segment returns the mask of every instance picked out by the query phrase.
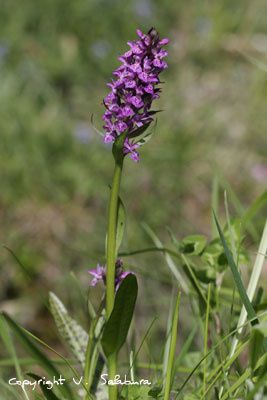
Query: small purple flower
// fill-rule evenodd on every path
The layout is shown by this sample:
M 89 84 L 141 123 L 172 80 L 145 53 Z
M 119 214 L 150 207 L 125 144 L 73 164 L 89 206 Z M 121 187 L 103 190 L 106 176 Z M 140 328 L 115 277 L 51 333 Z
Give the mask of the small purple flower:
M 106 283 L 106 266 L 102 266 L 99 264 L 97 264 L 97 267 L 88 271 L 90 275 L 92 275 L 93 278 L 90 284 L 90 286 L 96 286 L 97 283 L 102 281 L 105 285 Z M 124 271 L 123 266 L 123 262 L 119 258 L 116 262 L 115 279 L 115 288 L 117 291 L 123 279 L 128 275 L 133 273 L 129 271 Z
M 130 142 L 128 138 L 127 137 L 124 143 L 124 150 L 123 150 L 125 155 L 128 154 L 130 154 L 130 157 L 136 162 L 140 161 L 139 160 L 139 155 L 137 151 L 136 150 L 138 147 L 138 145 Z
M 93 277 L 92 282 L 91 280 L 90 286 L 96 286 L 97 283 L 101 281 L 105 281 L 106 273 L 106 269 L 105 267 L 100 265 L 101 264 L 97 264 L 97 265 L 96 269 L 93 269 L 88 271 Z
M 159 98 L 160 89 L 156 86 L 160 83 L 159 75 L 163 70 L 167 68 L 167 64 L 163 59 L 169 54 L 162 47 L 170 41 L 166 38 L 160 40 L 157 31 L 152 27 L 147 34 L 137 30 L 138 39 L 133 41 L 128 42 L 130 49 L 120 56 L 119 60 L 122 64 L 112 73 L 116 78 L 106 85 L 112 90 L 103 100 L 106 110 L 103 116 L 105 133 L 105 143 L 114 142 L 116 138 L 124 132 L 127 132 L 127 137 L 124 144 L 124 154 L 129 154 L 134 161 L 139 161 L 139 156 L 136 150 L 139 146 L 138 144 L 133 142 L 133 133 L 144 125 L 153 121 L 151 110 L 153 100 Z

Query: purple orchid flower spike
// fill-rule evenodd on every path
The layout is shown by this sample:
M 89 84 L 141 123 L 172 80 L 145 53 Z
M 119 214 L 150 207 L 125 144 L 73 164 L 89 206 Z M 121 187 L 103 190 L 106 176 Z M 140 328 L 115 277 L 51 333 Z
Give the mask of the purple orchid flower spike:
M 101 266 L 99 263 L 96 268 L 88 271 L 90 275 L 92 275 L 93 278 L 90 283 L 90 286 L 96 286 L 97 284 L 98 283 L 102 281 L 105 285 L 106 283 L 106 266 Z M 128 271 L 124 271 L 123 266 L 123 262 L 119 258 L 116 262 L 115 286 L 116 291 L 117 291 L 121 283 L 126 276 L 132 273 L 133 272 Z
M 104 139 L 105 143 L 114 142 L 116 138 L 124 132 L 127 132 L 127 137 L 124 144 L 124 155 L 129 154 L 134 161 L 139 161 L 139 155 L 136 149 L 140 146 L 136 143 L 134 143 L 131 137 L 137 129 L 145 125 L 148 126 L 153 120 L 152 115 L 156 112 L 150 112 L 153 100 L 159 98 L 160 89 L 158 86 L 160 82 L 159 75 L 163 70 L 167 68 L 167 64 L 163 59 L 169 54 L 162 47 L 168 44 L 169 40 L 165 38 L 160 40 L 157 31 L 152 27 L 147 34 L 137 30 L 138 39 L 133 41 L 128 42 L 130 49 L 118 58 L 121 64 L 112 74 L 116 77 L 107 85 L 111 90 L 109 94 L 103 100 L 106 110 L 103 116 L 105 133 Z

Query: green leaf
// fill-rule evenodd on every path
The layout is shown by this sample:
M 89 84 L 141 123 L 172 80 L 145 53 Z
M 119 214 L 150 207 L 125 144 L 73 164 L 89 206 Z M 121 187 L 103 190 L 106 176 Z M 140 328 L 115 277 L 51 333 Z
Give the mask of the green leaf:
M 132 132 L 131 133 L 129 136 L 129 138 L 139 137 L 141 135 L 146 131 L 149 126 L 150 126 L 151 122 L 149 122 L 145 124 L 138 128 Z
M 194 268 L 194 272 L 197 279 L 202 282 L 206 284 L 210 283 L 215 282 L 216 278 L 216 272 L 212 267 L 206 266 L 208 267 Z
M 207 242 L 207 239 L 202 235 L 191 235 L 186 237 L 185 237 L 180 244 L 180 251 L 184 253 L 192 254 L 193 255 L 197 255 L 201 254 L 206 246 Z
M 52 389 L 49 389 L 47 384 L 43 383 L 45 382 L 40 381 L 40 387 L 44 395 L 47 400 L 61 400 L 53 393 Z M 39 376 L 32 373 L 28 373 L 27 375 L 32 378 L 36 381 L 42 380 L 43 379 Z M 50 385 L 49 386 L 50 388 Z
M 249 299 L 245 289 L 239 272 L 234 260 L 231 252 L 228 246 L 227 245 L 225 238 L 218 221 L 215 214 L 214 215 L 215 221 L 219 234 L 224 250 L 230 268 L 237 288 L 242 302 L 247 312 L 249 320 L 253 320 L 254 318 L 254 324 L 257 320 L 258 323 L 255 311 Z
M 135 306 L 137 296 L 138 288 L 137 281 L 135 275 L 129 273 L 122 282 L 117 292 L 115 299 L 114 307 L 112 312 L 105 326 L 102 338 L 102 345 L 104 352 L 107 357 L 111 354 L 119 351 L 121 347 L 125 342 L 132 318 Z
M 85 356 L 88 339 L 88 335 L 82 327 L 73 319 L 69 315 L 64 305 L 60 300 L 54 293 L 50 292 L 49 297 L 50 306 L 53 317 L 58 330 L 63 339 L 67 344 L 69 348 L 73 354 L 78 360 L 83 368 L 85 364 Z
M 118 203 L 118 212 L 117 221 L 116 240 L 116 254 L 117 254 L 123 239 L 124 232 L 125 228 L 126 214 L 124 205 L 120 197 L 119 196 Z
M 61 377 L 59 372 L 52 363 L 42 351 L 29 339 L 30 333 L 26 330 L 17 324 L 10 316 L 3 312 L 2 315 L 16 335 L 25 349 L 31 354 L 31 356 L 35 358 L 36 362 L 44 368 L 50 376 L 55 377 L 57 379 Z M 68 385 L 59 386 L 59 389 L 65 397 L 69 399 L 73 399 L 72 393 Z
M 215 273 L 217 272 L 221 272 L 225 271 L 228 267 L 228 262 L 222 246 L 220 241 L 219 240 L 215 240 L 208 244 L 201 256 L 202 261 L 208 266 L 209 266 L 213 269 Z

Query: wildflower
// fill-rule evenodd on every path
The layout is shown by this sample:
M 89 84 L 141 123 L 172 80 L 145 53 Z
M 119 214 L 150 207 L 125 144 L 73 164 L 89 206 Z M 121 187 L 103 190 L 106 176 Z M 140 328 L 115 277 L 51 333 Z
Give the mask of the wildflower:
M 101 264 L 97 264 L 97 265 L 96 269 L 93 269 L 88 271 L 93 277 L 92 282 L 91 280 L 90 286 L 96 286 L 96 284 L 100 281 L 101 281 L 105 282 L 106 274 L 106 269 L 105 267 L 100 265 Z
M 112 74 L 117 78 L 107 85 L 111 90 L 109 94 L 103 100 L 106 110 L 103 116 L 105 133 L 104 139 L 105 143 L 114 142 L 117 137 L 124 132 L 127 132 L 127 137 L 124 144 L 124 155 L 129 154 L 134 161 L 139 161 L 139 156 L 136 149 L 140 146 L 132 140 L 137 129 L 148 126 L 152 122 L 155 111 L 151 111 L 152 102 L 159 97 L 160 89 L 158 86 L 160 82 L 159 75 L 163 70 L 167 68 L 167 64 L 163 59 L 169 54 L 162 47 L 168 43 L 168 39 L 159 39 L 159 35 L 155 29 L 152 27 L 146 35 L 137 29 L 138 40 L 128 42 L 130 49 L 118 58 L 122 63 Z
M 106 284 L 106 266 L 101 266 L 99 263 L 96 268 L 88 271 L 90 275 L 94 276 L 93 277 L 92 282 L 91 280 L 90 286 L 96 286 L 97 283 L 103 281 L 104 284 Z M 119 287 L 124 278 L 128 275 L 132 273 L 133 272 L 128 271 L 124 271 L 123 266 L 123 262 L 119 258 L 116 262 L 115 279 L 115 289 L 117 290 Z

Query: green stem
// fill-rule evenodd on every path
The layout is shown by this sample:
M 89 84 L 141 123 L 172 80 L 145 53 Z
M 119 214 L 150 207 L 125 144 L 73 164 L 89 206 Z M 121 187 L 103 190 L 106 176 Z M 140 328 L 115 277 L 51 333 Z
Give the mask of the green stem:
M 176 302 L 173 316 L 172 321 L 172 325 L 170 343 L 169 353 L 168 358 L 166 376 L 164 388 L 164 400 L 169 400 L 170 398 L 170 394 L 174 368 L 175 351 L 177 339 L 177 335 L 178 321 L 179 314 L 180 298 L 181 294 L 179 291 Z
M 117 146 L 117 157 L 115 154 L 115 166 L 108 210 L 108 221 L 107 244 L 107 257 L 106 280 L 106 318 L 109 318 L 113 310 L 115 297 L 115 266 L 117 254 L 116 253 L 116 237 L 117 225 L 118 209 L 119 191 L 120 187 L 123 163 L 123 155 L 122 151 L 123 141 L 118 148 Z M 108 371 L 110 380 L 114 380 L 117 368 L 117 353 L 113 353 L 108 358 Z M 113 386 L 109 385 L 109 400 L 117 400 L 117 386 Z
M 122 167 L 123 161 L 119 162 L 116 162 L 114 172 L 112 185 L 111 189 L 109 206 L 108 213 L 108 223 L 107 246 L 107 261 L 106 284 L 106 307 L 107 319 L 108 319 L 112 311 L 114 305 L 115 291 L 115 273 L 116 251 L 116 233 L 117 223 L 118 205 L 119 191 L 121 179 Z

